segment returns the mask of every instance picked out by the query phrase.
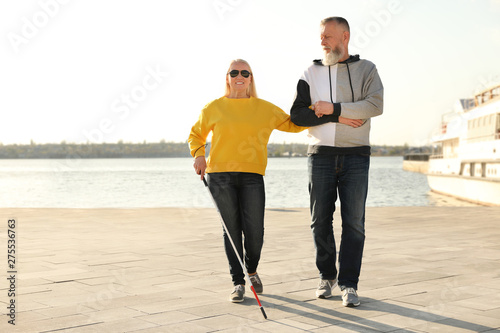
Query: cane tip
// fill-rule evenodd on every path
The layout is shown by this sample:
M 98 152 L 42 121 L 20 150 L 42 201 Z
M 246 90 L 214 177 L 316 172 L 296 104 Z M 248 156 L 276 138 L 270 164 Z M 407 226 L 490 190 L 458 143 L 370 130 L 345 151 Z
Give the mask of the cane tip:
M 267 319 L 267 316 L 263 308 L 261 307 L 260 309 L 265 319 Z

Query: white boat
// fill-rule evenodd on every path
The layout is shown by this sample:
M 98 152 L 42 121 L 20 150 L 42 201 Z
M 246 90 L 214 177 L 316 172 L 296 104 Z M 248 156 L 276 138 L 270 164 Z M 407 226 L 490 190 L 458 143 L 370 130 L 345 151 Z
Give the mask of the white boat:
M 430 156 L 427 176 L 429 185 L 432 191 L 443 194 L 450 195 L 465 200 L 486 205 L 500 205 L 500 84 L 476 94 L 474 98 L 459 100 L 456 104 L 454 112 L 444 115 L 440 129 L 432 138 L 432 144 L 438 149 Z

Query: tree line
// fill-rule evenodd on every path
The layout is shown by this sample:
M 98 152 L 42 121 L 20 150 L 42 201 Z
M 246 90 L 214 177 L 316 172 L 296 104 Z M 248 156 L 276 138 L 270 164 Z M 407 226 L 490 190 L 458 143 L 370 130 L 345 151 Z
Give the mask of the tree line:
M 63 142 L 59 144 L 37 144 L 33 142 L 27 145 L 15 144 L 4 145 L 0 143 L 0 159 L 51 159 L 55 158 L 59 159 L 70 158 L 154 158 L 177 157 L 191 157 L 187 142 L 168 142 L 162 141 L 158 143 L 125 143 L 121 141 L 117 143 L 82 143 L 80 144 Z M 268 146 L 268 156 L 273 157 L 282 157 L 307 156 L 307 144 L 297 143 L 270 143 Z M 372 146 L 372 156 L 401 156 L 412 149 L 407 145 L 402 146 Z M 207 153 L 211 147 L 208 145 Z

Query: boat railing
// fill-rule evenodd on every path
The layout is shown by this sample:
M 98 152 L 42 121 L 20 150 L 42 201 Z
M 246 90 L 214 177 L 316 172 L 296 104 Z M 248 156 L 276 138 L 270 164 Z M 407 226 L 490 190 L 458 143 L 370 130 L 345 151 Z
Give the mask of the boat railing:
M 431 159 L 445 159 L 443 158 L 451 159 L 458 158 L 458 153 L 456 152 L 449 152 L 445 154 L 441 153 L 439 153 L 433 154 L 428 157 Z
M 496 140 L 500 139 L 500 132 L 496 132 L 496 133 L 488 135 L 484 135 L 471 137 L 462 139 L 464 142 L 469 143 L 479 142 L 484 141 L 488 141 L 492 139 L 492 137 Z

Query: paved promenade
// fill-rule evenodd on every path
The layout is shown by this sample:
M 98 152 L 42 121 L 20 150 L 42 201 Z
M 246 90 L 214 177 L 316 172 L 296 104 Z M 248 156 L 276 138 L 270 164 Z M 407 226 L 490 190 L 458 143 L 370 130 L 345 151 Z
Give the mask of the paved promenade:
M 193 209 L 171 208 L 145 209 L 0 209 L 0 250 L 3 254 L 0 272 L 0 332 L 141 332 L 287 332 L 500 332 L 500 207 L 402 207 L 398 208 L 368 208 L 367 213 L 367 237 L 359 292 L 361 304 L 358 308 L 343 308 L 338 288 L 335 296 L 327 300 L 316 299 L 314 293 L 318 282 L 307 209 L 267 209 L 265 242 L 259 273 L 264 285 L 264 292 L 260 298 L 268 316 L 265 321 L 249 289 L 244 303 L 232 304 L 227 300 L 232 287 L 222 243 L 219 218 L 215 209 Z M 15 327 L 9 324 L 8 307 L 13 298 L 8 296 L 10 285 L 7 263 L 7 221 L 16 217 Z M 338 234 L 340 220 L 337 215 L 335 226 Z

